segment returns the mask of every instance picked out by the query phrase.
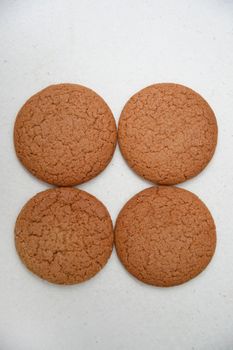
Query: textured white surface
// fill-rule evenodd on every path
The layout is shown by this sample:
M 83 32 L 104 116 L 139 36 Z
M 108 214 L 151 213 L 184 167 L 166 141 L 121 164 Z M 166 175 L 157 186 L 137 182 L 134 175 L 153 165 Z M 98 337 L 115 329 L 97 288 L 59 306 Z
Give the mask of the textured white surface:
M 97 1 L 63 0 L 0 0 L 0 226 L 0 350 L 106 350 L 233 350 L 233 199 L 233 114 L 233 1 L 199 0 L 160 1 L 146 0 L 101 0 Z M 180 185 L 199 195 L 211 210 L 217 224 L 218 242 L 215 258 L 205 272 L 187 284 L 167 289 L 151 287 L 138 282 L 125 271 L 114 253 L 104 270 L 89 282 L 71 287 L 59 287 L 42 281 L 27 271 L 19 260 L 14 247 L 13 232 L 15 219 L 23 204 L 36 193 L 49 187 L 30 175 L 18 162 L 14 152 L 12 134 L 15 114 L 29 96 L 51 83 L 62 82 L 81 83 L 97 91 L 109 104 L 117 120 L 124 104 L 133 93 L 149 84 L 166 81 L 179 82 L 191 87 L 205 97 L 215 111 L 219 127 L 219 138 L 216 154 L 207 169 L 194 179 Z M 99 197 L 108 208 L 114 220 L 125 201 L 140 190 L 151 185 L 130 171 L 117 149 L 111 164 L 100 176 L 80 187 Z

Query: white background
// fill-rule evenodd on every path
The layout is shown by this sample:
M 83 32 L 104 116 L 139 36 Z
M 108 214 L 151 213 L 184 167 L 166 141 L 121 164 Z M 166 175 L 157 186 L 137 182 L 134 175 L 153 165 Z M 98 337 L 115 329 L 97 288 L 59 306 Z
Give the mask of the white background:
M 200 350 L 233 350 L 233 161 L 233 1 L 199 0 L 162 1 L 116 0 L 69 1 L 65 0 L 0 0 L 0 350 Z M 210 209 L 216 221 L 218 240 L 216 253 L 209 267 L 197 278 L 181 286 L 165 289 L 144 285 L 129 275 L 120 263 L 114 251 L 106 267 L 93 279 L 80 285 L 65 287 L 53 285 L 43 281 L 32 274 L 21 264 L 14 247 L 14 221 L 23 204 L 36 193 L 49 187 L 30 175 L 17 160 L 14 152 L 12 134 L 16 113 L 29 96 L 52 83 L 67 82 L 80 83 L 93 89 L 103 97 L 111 108 L 117 121 L 124 104 L 130 96 L 140 89 L 152 83 L 168 81 L 182 83 L 194 89 L 206 98 L 216 113 L 219 129 L 219 139 L 216 153 L 208 168 L 195 178 L 180 185 L 199 195 Z M 121 207 L 132 195 L 151 185 L 133 173 L 128 167 L 117 149 L 112 162 L 101 175 L 80 187 L 95 195 L 106 204 L 114 221 Z

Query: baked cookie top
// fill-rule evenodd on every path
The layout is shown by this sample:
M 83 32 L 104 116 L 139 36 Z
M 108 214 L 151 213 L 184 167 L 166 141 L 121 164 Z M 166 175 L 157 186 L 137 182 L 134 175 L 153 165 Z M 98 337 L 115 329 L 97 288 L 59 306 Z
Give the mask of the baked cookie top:
M 117 219 L 115 230 L 115 243 L 118 256 L 128 271 L 141 281 L 153 285 L 166 287 L 181 284 L 191 279 L 200 273 L 209 263 L 214 253 L 216 244 L 216 233 L 214 221 L 209 211 L 203 202 L 195 195 L 189 191 L 173 187 L 153 187 L 140 192 L 128 201 L 121 211 Z
M 52 189 L 39 193 L 27 202 L 21 211 L 17 219 L 15 227 L 15 240 L 16 248 L 20 257 L 29 270 L 44 279 L 54 283 L 63 284 L 73 284 L 82 282 L 94 276 L 106 263 L 111 254 L 113 245 L 113 231 L 112 222 L 108 212 L 104 205 L 93 196 L 83 191 L 72 188 L 59 188 Z
M 89 180 L 96 176 L 105 168 L 112 158 L 116 146 L 117 134 L 115 121 L 111 111 L 102 98 L 93 91 L 83 86 L 75 84 L 59 84 L 57 85 L 52 85 L 39 92 L 30 98 L 24 105 L 19 112 L 16 119 L 14 130 L 14 137 L 15 149 L 18 157 L 25 167 L 34 175 L 40 179 L 51 184 L 62 186 L 72 186 Z
M 119 123 L 118 136 L 121 152 L 131 168 L 141 176 L 155 183 L 169 185 L 182 182 L 200 173 L 204 167 L 208 164 L 214 153 L 217 141 L 217 123 L 214 113 L 208 104 L 200 95 L 189 88 L 181 85 L 170 83 L 162 83 L 147 87 L 135 94 L 126 104 L 121 114 Z

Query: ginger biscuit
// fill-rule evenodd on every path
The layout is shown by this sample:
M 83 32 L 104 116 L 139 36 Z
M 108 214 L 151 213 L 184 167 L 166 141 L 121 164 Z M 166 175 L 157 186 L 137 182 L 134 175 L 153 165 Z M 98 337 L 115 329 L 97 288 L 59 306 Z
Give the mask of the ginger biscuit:
M 103 204 L 93 196 L 83 191 L 72 188 L 58 188 L 48 190 L 41 192 L 28 201 L 21 211 L 17 219 L 15 227 L 15 242 L 17 251 L 21 259 L 28 269 L 42 278 L 50 282 L 60 284 L 74 284 L 82 282 L 89 279 L 98 273 L 103 267 L 111 255 L 113 244 L 113 230 L 111 218 L 107 210 Z
M 40 179 L 48 183 L 60 186 L 72 186 L 82 183 L 91 179 L 100 173 L 107 165 L 110 161 L 113 155 L 116 146 L 117 134 L 115 121 L 111 111 L 102 98 L 93 91 L 83 86 L 75 84 L 60 84 L 47 87 L 30 98 L 24 105 L 19 112 L 16 119 L 14 131 L 14 142 L 17 155 L 22 164 L 34 175 Z
M 214 113 L 209 105 L 200 95 L 189 88 L 178 84 L 168 83 L 162 83 L 149 86 L 140 91 L 130 98 L 126 104 L 121 114 L 119 123 L 118 132 L 119 145 L 122 153 L 131 168 L 142 177 L 155 183 L 169 185 L 180 183 L 195 176 L 203 170 L 213 156 L 217 141 L 217 123 Z
M 115 230 L 115 242 L 117 253 L 121 261 L 127 270 L 138 279 L 148 284 L 158 286 L 167 287 L 181 284 L 193 278 L 203 271 L 210 261 L 214 253 L 216 244 L 216 233 L 214 221 L 209 211 L 203 202 L 195 195 L 189 191 L 174 187 L 152 187 L 141 192 L 136 195 L 127 202 L 121 211 L 117 219 Z

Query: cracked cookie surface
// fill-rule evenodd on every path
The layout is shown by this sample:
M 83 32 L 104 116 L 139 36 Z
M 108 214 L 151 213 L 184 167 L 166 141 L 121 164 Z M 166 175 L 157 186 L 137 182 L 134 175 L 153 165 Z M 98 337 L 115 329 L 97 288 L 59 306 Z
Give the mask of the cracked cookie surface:
M 113 245 L 113 231 L 112 222 L 108 212 L 104 205 L 93 196 L 81 190 L 70 188 L 59 188 L 48 190 L 41 192 L 28 201 L 21 211 L 17 219 L 15 227 L 15 240 L 16 248 L 21 259 L 28 269 L 40 277 L 53 283 L 62 284 L 73 284 L 82 282 L 92 277 L 105 265 L 111 254 Z
M 140 192 L 128 201 L 121 211 L 117 219 L 115 230 L 115 243 L 118 256 L 128 271 L 137 278 L 146 283 L 153 285 L 166 287 L 181 284 L 191 279 L 203 271 L 210 261 L 214 253 L 216 244 L 216 233 L 214 221 L 209 211 L 202 201 L 195 195 L 189 191 L 173 187 L 153 187 Z
M 25 167 L 34 175 L 40 179 L 51 184 L 62 186 L 72 186 L 89 180 L 96 176 L 105 168 L 112 158 L 116 144 L 117 134 L 115 121 L 111 111 L 102 98 L 93 91 L 83 86 L 75 84 L 57 84 L 48 87 L 34 95 L 26 102 L 19 112 L 16 119 L 14 131 L 14 137 L 15 149 L 18 157 Z
M 167 83 L 153 85 L 143 89 L 134 95 L 126 104 L 121 114 L 118 129 L 118 135 L 119 145 L 122 153 L 131 168 L 141 176 L 155 183 L 169 185 L 182 182 L 200 173 L 208 163 L 212 157 L 214 153 L 217 141 L 217 123 L 214 113 L 208 104 L 199 94 L 188 88 L 179 84 Z

